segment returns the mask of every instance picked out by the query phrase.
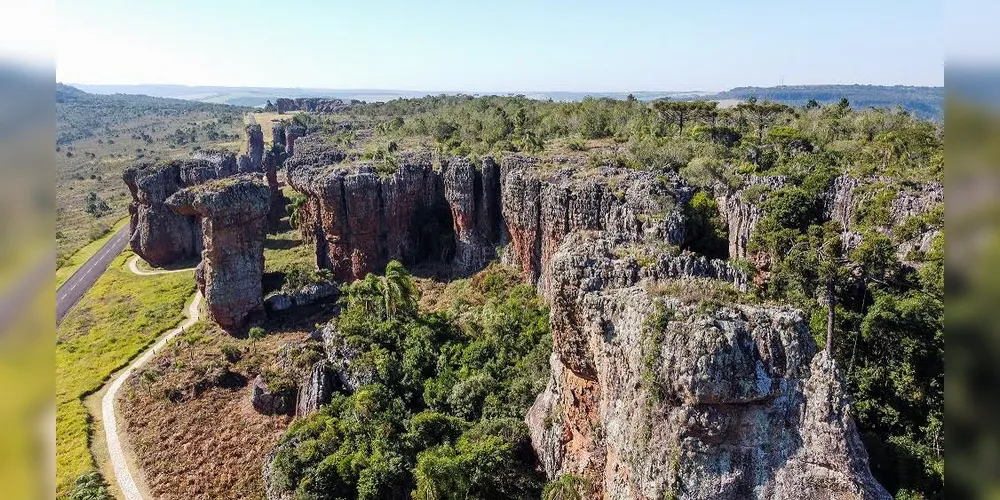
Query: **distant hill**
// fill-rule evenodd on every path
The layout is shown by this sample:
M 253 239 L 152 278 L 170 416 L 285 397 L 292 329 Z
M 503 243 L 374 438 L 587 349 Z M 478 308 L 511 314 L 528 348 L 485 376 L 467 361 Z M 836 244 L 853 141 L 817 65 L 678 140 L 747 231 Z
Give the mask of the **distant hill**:
M 809 85 L 804 86 L 754 87 L 741 87 L 704 97 L 715 100 L 743 100 L 753 97 L 763 100 L 770 100 L 796 106 L 804 105 L 810 100 L 815 100 L 822 104 L 834 103 L 846 97 L 855 109 L 861 109 L 869 107 L 892 107 L 899 106 L 925 119 L 943 120 L 944 87 L 886 86 L 862 85 Z
M 116 125 L 146 116 L 175 116 L 192 112 L 221 110 L 232 111 L 232 106 L 187 100 L 166 98 L 143 95 L 118 93 L 112 94 L 92 94 L 70 85 L 57 83 L 55 91 L 56 113 L 56 144 L 66 144 L 75 140 L 89 137 L 109 126 Z

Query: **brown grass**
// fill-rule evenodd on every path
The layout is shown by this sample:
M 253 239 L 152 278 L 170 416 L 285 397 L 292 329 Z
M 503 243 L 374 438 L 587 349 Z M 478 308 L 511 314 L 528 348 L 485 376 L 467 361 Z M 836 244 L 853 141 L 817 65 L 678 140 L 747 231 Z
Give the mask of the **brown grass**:
M 289 416 L 266 416 L 255 411 L 250 402 L 251 381 L 265 367 L 272 366 L 279 350 L 288 343 L 302 340 L 315 318 L 303 318 L 301 326 L 282 328 L 268 324 L 268 329 L 276 332 L 253 345 L 249 340 L 233 338 L 215 327 L 200 322 L 155 357 L 147 368 L 136 373 L 127 383 L 121 406 L 129 439 L 152 495 L 159 499 L 236 499 L 265 497 L 262 470 L 265 456 L 277 442 L 293 419 Z M 205 383 L 221 365 L 236 375 L 224 383 Z M 230 363 L 222 353 L 222 346 L 232 346 L 243 354 L 240 360 Z

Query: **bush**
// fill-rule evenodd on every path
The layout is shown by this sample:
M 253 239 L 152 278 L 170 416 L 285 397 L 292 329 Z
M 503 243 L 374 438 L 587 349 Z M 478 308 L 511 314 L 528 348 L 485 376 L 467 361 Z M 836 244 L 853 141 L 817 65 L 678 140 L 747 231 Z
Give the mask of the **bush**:
M 108 491 L 108 485 L 99 471 L 94 470 L 80 476 L 76 479 L 68 496 L 69 500 L 112 500 L 113 498 Z

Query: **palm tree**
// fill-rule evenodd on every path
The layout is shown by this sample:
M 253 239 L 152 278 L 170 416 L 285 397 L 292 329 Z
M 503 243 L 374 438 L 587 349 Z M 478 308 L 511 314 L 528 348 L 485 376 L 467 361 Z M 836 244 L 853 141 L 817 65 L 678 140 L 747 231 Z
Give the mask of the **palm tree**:
M 383 320 L 390 320 L 396 318 L 400 314 L 410 314 L 416 310 L 417 290 L 412 280 L 411 276 L 402 264 L 394 260 L 387 265 L 383 275 L 368 274 L 365 278 L 350 285 L 346 290 L 346 296 L 348 307 L 360 307 L 369 318 L 377 318 Z
M 354 283 L 347 287 L 347 297 L 348 307 L 360 307 L 368 317 L 377 316 L 382 316 L 378 310 L 379 302 L 382 294 L 380 290 L 380 284 L 377 278 L 373 274 L 369 274 L 363 279 Z
M 588 497 L 591 488 L 588 480 L 584 477 L 572 474 L 567 474 L 561 476 L 545 485 L 542 495 L 542 500 L 583 500 Z
M 393 319 L 399 312 L 410 313 L 416 310 L 416 300 L 417 292 L 410 274 L 400 262 L 393 260 L 386 267 L 385 274 L 378 280 L 382 292 L 384 311 L 386 319 Z

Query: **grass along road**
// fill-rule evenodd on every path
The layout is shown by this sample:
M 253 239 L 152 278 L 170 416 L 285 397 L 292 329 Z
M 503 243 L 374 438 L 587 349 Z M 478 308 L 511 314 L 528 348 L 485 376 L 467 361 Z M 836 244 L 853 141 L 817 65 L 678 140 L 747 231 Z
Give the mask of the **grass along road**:
M 166 273 L 154 276 L 137 276 L 128 270 L 127 263 L 133 254 L 126 250 L 114 260 L 108 269 L 65 317 L 57 329 L 56 355 L 57 489 L 59 496 L 65 496 L 74 479 L 94 468 L 95 464 L 89 449 L 91 431 L 90 416 L 81 399 L 99 390 L 112 374 L 124 367 L 164 332 L 177 325 L 179 314 L 195 291 L 195 282 L 188 273 Z

